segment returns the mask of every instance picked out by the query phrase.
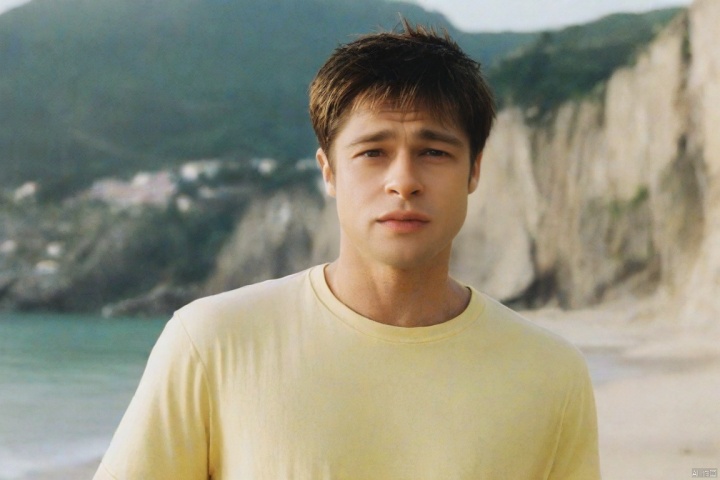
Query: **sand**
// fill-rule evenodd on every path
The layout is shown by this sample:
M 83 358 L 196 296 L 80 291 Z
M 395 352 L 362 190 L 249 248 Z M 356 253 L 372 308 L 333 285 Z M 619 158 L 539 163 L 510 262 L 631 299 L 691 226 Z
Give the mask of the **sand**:
M 702 328 L 674 324 L 672 320 L 655 313 L 651 303 L 624 301 L 597 309 L 568 312 L 548 310 L 525 313 L 531 319 L 571 340 L 585 352 L 592 369 L 605 371 L 599 378 L 594 378 L 599 427 L 602 475 L 605 480 L 647 479 L 660 480 L 679 480 L 693 478 L 692 468 L 720 468 L 720 325 Z
M 65 468 L 54 472 L 47 472 L 26 477 L 26 480 L 91 480 L 98 466 L 100 460 L 98 458 L 97 462 L 93 462 L 89 464 L 78 466 Z

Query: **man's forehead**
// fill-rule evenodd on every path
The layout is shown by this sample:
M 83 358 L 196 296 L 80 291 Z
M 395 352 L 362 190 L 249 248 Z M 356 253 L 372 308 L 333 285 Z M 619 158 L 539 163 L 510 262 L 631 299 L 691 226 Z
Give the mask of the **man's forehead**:
M 440 142 L 458 148 L 464 148 L 469 147 L 469 139 L 461 128 L 445 124 L 439 121 L 423 108 L 399 110 L 392 105 L 384 105 L 375 107 L 362 106 L 348 115 L 338 133 L 333 148 L 352 148 L 373 143 L 388 141 L 408 135 L 417 140 Z
M 444 108 L 439 105 L 430 104 L 426 102 L 417 101 L 409 104 L 402 104 L 398 101 L 384 101 L 380 102 L 361 98 L 355 102 L 345 115 L 339 129 L 341 131 L 351 118 L 366 117 L 383 117 L 394 120 L 396 119 L 405 121 L 422 120 L 427 120 L 440 126 L 446 129 L 456 129 L 461 130 L 459 119 L 457 114 L 452 114 L 450 108 Z

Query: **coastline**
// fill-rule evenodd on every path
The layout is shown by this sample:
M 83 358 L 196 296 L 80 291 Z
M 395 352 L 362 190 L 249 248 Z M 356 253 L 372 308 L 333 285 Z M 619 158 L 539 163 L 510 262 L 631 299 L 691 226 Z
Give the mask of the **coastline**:
M 67 467 L 56 470 L 52 472 L 40 472 L 23 477 L 23 480 L 65 480 L 69 479 L 86 480 L 91 480 L 93 477 L 100 463 L 100 459 L 81 465 Z
M 651 478 L 657 480 L 673 480 L 692 478 L 692 470 L 699 468 L 720 468 L 720 345 L 720 328 L 704 328 L 673 324 L 671 319 L 664 317 L 654 303 L 628 300 L 592 309 L 564 312 L 553 310 L 523 312 L 528 318 L 568 339 L 585 353 L 593 377 L 598 415 L 601 469 L 604 480 L 622 480 L 630 478 Z M 598 372 L 598 361 L 601 367 L 605 372 Z
M 658 315 L 655 304 L 632 300 L 584 310 L 566 311 L 551 309 L 521 312 L 525 316 L 536 323 L 559 334 L 580 348 L 585 355 L 593 378 L 598 414 L 601 468 L 604 480 L 623 480 L 629 478 L 646 478 L 674 480 L 692 477 L 692 468 L 720 468 L 720 359 L 720 328 L 703 329 L 674 324 Z M 40 480 L 91 479 L 100 463 L 99 458 L 84 463 L 25 475 L 22 480 Z

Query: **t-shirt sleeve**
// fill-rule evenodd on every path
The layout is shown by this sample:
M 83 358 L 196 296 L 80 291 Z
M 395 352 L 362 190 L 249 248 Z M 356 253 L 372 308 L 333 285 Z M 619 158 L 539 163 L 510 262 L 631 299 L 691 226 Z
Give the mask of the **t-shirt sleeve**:
M 563 414 L 555 458 L 548 480 L 596 480 L 601 478 L 599 463 L 597 417 L 592 384 L 585 362 L 581 360 L 579 364 L 582 368 L 575 378 L 575 382 L 568 392 L 566 407 Z
M 138 388 L 119 426 L 95 476 L 94 480 L 156 479 L 197 480 L 210 478 L 208 463 L 210 411 L 206 373 L 198 353 L 180 320 L 177 316 L 168 322 L 152 351 Z

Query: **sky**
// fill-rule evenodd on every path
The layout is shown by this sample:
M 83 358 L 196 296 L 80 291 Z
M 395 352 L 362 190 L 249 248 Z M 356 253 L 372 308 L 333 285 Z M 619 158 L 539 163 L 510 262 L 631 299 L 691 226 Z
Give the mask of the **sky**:
M 26 3 L 27 0 L 0 0 L 0 13 L 1 13 L 16 6 Z
M 501 31 L 505 30 L 532 31 L 557 28 L 570 25 L 585 23 L 614 12 L 639 12 L 672 6 L 684 6 L 690 4 L 692 0 L 405 0 L 442 13 L 459 29 L 467 31 Z M 27 2 L 29 0 L 0 0 L 0 13 L 14 7 Z
M 426 9 L 441 12 L 459 29 L 467 31 L 481 31 L 485 32 L 509 30 L 522 31 L 535 31 L 585 23 L 615 12 L 641 12 L 673 6 L 688 6 L 692 0 L 405 0 L 421 5 Z

